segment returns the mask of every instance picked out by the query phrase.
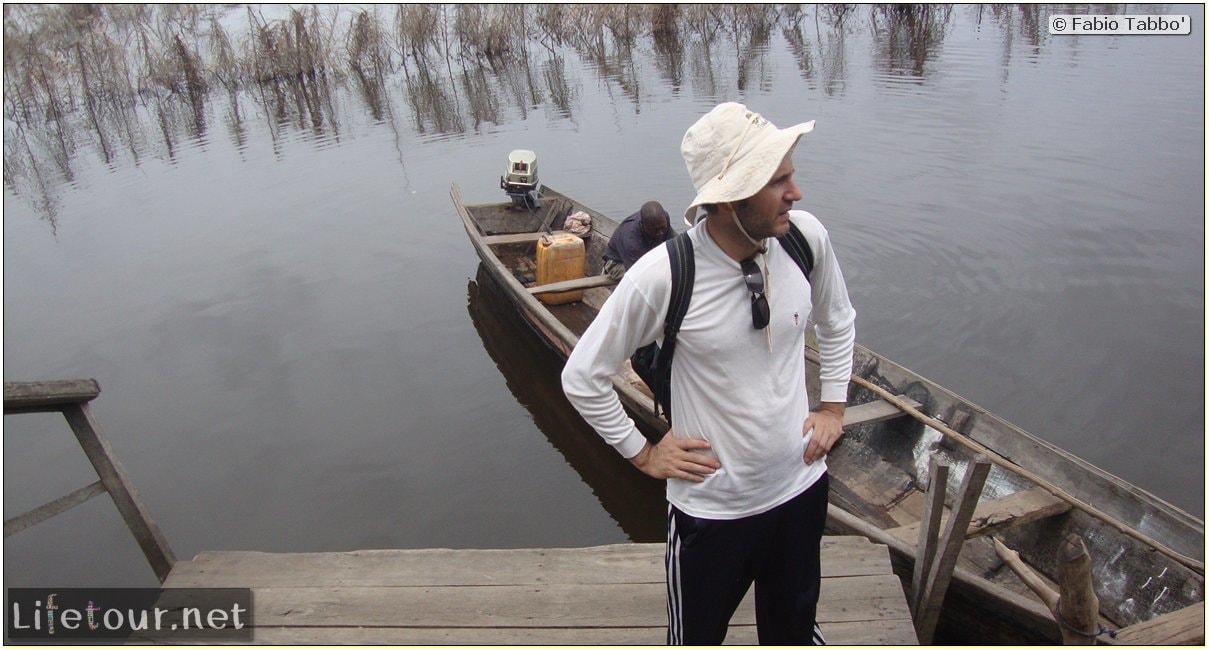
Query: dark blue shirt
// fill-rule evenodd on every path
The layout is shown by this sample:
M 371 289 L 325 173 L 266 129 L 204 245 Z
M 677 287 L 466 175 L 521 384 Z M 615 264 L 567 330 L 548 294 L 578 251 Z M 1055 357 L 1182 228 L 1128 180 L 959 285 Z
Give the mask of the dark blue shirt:
M 642 226 L 640 212 L 635 212 L 620 223 L 613 234 L 603 255 L 603 259 L 619 261 L 628 269 L 644 254 L 658 245 L 670 239 L 675 235 L 669 227 L 661 239 L 656 239 L 648 236 Z

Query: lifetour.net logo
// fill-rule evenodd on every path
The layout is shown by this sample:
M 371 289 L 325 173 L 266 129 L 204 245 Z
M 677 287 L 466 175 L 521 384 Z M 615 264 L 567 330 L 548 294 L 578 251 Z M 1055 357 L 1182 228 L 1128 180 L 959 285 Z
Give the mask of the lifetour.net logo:
M 20 588 L 9 588 L 5 611 L 7 638 L 16 641 L 62 641 L 86 639 L 105 640 L 125 639 L 167 642 L 186 640 L 252 640 L 252 595 L 249 589 Z

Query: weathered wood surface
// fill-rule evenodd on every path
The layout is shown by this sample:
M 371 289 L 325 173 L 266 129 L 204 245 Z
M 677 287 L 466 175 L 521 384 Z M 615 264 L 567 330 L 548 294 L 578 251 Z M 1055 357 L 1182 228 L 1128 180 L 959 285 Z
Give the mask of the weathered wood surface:
M 1054 609 L 1055 617 L 1062 625 L 1063 645 L 1094 645 L 1099 628 L 1098 614 L 1099 610 L 1099 601 L 1094 588 L 1094 577 L 1092 573 L 1092 561 L 1082 540 L 1079 536 L 1073 534 L 1068 536 L 1060 548 L 1057 555 L 1060 596 Z
M 101 393 L 98 383 L 92 379 L 5 383 L 4 415 L 43 412 L 61 412 L 100 480 L 23 514 L 5 521 L 5 537 L 62 513 L 104 492 L 109 494 L 159 580 L 165 580 L 175 561 L 175 557 L 167 541 L 142 502 L 91 411 L 89 403 Z
M 100 480 L 95 482 L 18 516 L 5 520 L 4 525 L 4 537 L 8 537 L 82 504 L 95 497 L 106 493 L 106 488 Z
M 937 555 L 930 562 L 926 579 L 921 585 L 913 585 L 913 590 L 919 593 L 914 618 L 916 632 L 921 643 L 932 644 L 942 604 L 957 563 L 957 558 L 965 538 L 964 534 L 977 503 L 990 468 L 990 461 L 979 455 L 975 461 L 969 464 L 958 492 L 958 502 L 955 510 L 944 524 L 943 532 L 935 544 Z
M 540 285 L 528 288 L 528 292 L 533 295 L 540 294 L 598 287 L 616 285 L 617 281 L 606 275 L 599 275 L 567 280 Z
M 1127 645 L 1205 645 L 1205 604 L 1201 602 L 1189 607 L 1140 623 L 1119 630 L 1115 639 L 1111 639 L 1108 643 Z
M 55 411 L 67 406 L 91 401 L 99 395 L 100 389 L 98 383 L 92 379 L 23 382 L 5 382 L 4 387 L 4 413 Z
M 166 579 L 176 560 L 169 544 L 138 495 L 128 475 L 117 458 L 92 413 L 87 402 L 63 407 L 63 414 L 81 447 L 158 578 L 162 582 Z
M 536 242 L 546 236 L 572 234 L 565 231 L 560 231 L 547 232 L 543 231 L 537 232 L 515 233 L 495 235 L 489 235 L 482 238 L 484 242 L 489 245 L 504 245 L 509 244 L 532 243 Z
M 900 408 L 883 400 L 876 400 L 868 403 L 846 407 L 843 419 L 843 426 L 847 427 L 884 421 L 906 415 Z M 902 396 L 904 402 L 917 408 L 921 405 L 915 400 Z
M 943 506 L 949 474 L 950 464 L 933 457 L 930 461 L 929 482 L 921 521 L 916 524 L 917 530 L 916 557 L 910 589 L 909 605 L 916 620 L 922 615 L 921 609 L 925 586 L 937 553 Z
M 667 630 L 662 544 L 624 544 L 576 549 L 449 550 L 401 550 L 287 554 L 247 552 L 205 552 L 190 561 L 179 561 L 164 587 L 250 587 L 253 591 L 254 643 L 525 644 L 663 644 Z M 819 611 L 820 625 L 830 644 L 895 644 L 916 642 L 901 583 L 892 573 L 887 547 L 856 537 L 826 537 L 822 557 L 824 576 Z M 728 643 L 754 643 L 756 639 L 753 599 L 750 592 L 732 621 Z
M 1009 528 L 1064 513 L 1071 509 L 1070 504 L 1050 494 L 1042 488 L 1033 488 L 1011 494 L 1002 498 L 980 503 L 975 510 L 965 536 L 968 539 L 979 536 L 997 533 Z M 888 532 L 905 541 L 912 542 L 917 539 L 920 523 L 915 523 L 888 530 Z M 949 516 L 945 513 L 944 522 Z

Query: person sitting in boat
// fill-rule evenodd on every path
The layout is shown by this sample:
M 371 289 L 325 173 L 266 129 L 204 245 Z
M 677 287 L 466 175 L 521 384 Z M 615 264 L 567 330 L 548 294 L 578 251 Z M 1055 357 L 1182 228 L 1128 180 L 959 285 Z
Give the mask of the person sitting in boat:
M 604 263 L 603 272 L 614 280 L 620 281 L 629 267 L 648 251 L 672 238 L 674 234 L 671 227 L 669 215 L 658 201 L 650 201 L 643 204 L 639 211 L 634 213 L 621 222 L 613 234 L 603 255 Z

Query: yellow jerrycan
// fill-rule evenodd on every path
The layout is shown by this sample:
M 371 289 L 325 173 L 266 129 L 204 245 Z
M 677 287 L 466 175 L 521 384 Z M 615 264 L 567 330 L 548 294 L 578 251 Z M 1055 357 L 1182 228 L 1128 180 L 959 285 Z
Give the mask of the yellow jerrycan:
M 573 234 L 550 234 L 542 237 L 537 244 L 536 281 L 537 286 L 568 280 L 583 278 L 585 266 L 585 247 L 582 239 Z M 536 295 L 544 304 L 557 305 L 582 300 L 583 289 L 552 293 L 541 293 Z

